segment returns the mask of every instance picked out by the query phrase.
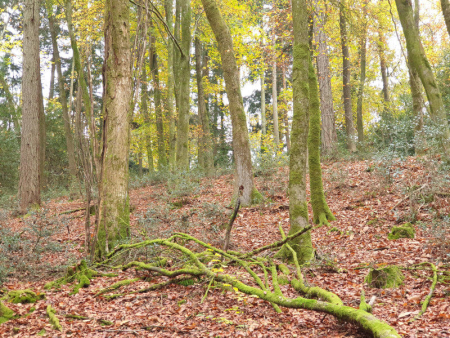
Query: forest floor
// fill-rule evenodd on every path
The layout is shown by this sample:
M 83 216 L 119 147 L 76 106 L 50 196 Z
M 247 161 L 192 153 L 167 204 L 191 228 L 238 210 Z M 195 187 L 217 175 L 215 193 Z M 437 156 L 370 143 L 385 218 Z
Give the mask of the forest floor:
M 428 270 L 404 270 L 405 283 L 396 289 L 371 289 L 363 282 L 370 266 L 397 265 L 409 267 L 422 262 L 432 262 L 442 270 L 450 271 L 450 199 L 448 187 L 449 172 L 439 171 L 440 160 L 426 161 L 409 158 L 404 161 L 377 163 L 367 161 L 331 162 L 323 164 L 324 187 L 329 205 L 337 220 L 312 232 L 312 238 L 319 258 L 303 272 L 307 283 L 335 292 L 346 305 L 358 308 L 361 290 L 365 290 L 366 299 L 376 296 L 373 314 L 391 325 L 404 337 L 450 337 L 450 283 L 438 283 L 427 311 L 420 319 L 410 323 L 421 307 L 421 303 L 430 290 L 432 273 Z M 29 289 L 46 294 L 46 299 L 33 304 L 7 304 L 15 313 L 23 316 L 0 325 L 0 336 L 43 337 L 367 337 L 356 326 L 338 321 L 332 316 L 305 310 L 285 309 L 278 315 L 269 303 L 257 298 L 212 287 L 202 304 L 209 281 L 189 286 L 173 285 L 145 293 L 128 295 L 112 300 L 94 296 L 97 291 L 121 280 L 149 274 L 132 270 L 117 271 L 118 276 L 93 278 L 88 288 L 80 289 L 79 294 L 69 295 L 72 285 L 64 285 L 61 289 L 46 291 L 43 287 L 47 281 L 56 279 L 60 274 L 48 275 L 69 258 L 73 264 L 83 256 L 84 234 L 83 212 L 59 214 L 82 206 L 82 202 L 59 198 L 44 204 L 47 221 L 8 217 L 1 225 L 31 240 L 35 237 L 23 229 L 53 225 L 60 229 L 46 239 L 61 244 L 57 250 L 42 250 L 37 262 L 25 254 L 30 248 L 16 248 L 12 264 L 18 267 L 3 285 L 4 290 Z M 131 191 L 132 219 L 131 225 L 133 237 L 163 238 L 175 231 L 183 231 L 221 248 L 225 225 L 231 212 L 232 175 L 224 175 L 213 179 L 187 179 L 171 184 L 148 185 Z M 259 173 L 255 180 L 258 188 L 268 199 L 263 205 L 241 208 L 232 231 L 231 250 L 247 251 L 280 239 L 278 223 L 288 232 L 289 220 L 287 191 L 288 173 L 287 167 Z M 387 235 L 392 227 L 413 220 L 416 234 L 414 239 L 387 240 Z M 53 330 L 46 314 L 47 304 L 53 305 L 62 326 L 62 332 Z M 120 293 L 147 287 L 149 282 L 140 281 L 121 288 Z M 85 320 L 66 318 L 67 314 L 86 316 Z M 155 277 L 154 283 L 165 278 Z

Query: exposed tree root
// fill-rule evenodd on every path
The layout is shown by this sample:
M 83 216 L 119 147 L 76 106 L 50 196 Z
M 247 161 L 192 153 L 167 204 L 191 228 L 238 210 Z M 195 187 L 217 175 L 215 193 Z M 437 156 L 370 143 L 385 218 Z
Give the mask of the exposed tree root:
M 141 293 L 157 289 L 172 283 L 179 283 L 183 279 L 175 277 L 184 275 L 184 279 L 203 276 L 208 281 L 213 280 L 224 287 L 230 287 L 243 293 L 256 296 L 271 303 L 277 311 L 281 311 L 279 307 L 297 308 L 308 309 L 332 315 L 344 321 L 354 323 L 375 337 L 400 337 L 392 327 L 362 309 L 357 309 L 344 305 L 339 297 L 333 293 L 317 287 L 306 286 L 301 272 L 301 268 L 294 250 L 286 243 L 291 239 L 310 229 L 304 229 L 298 233 L 285 238 L 281 241 L 253 251 L 249 254 L 239 255 L 216 248 L 189 235 L 181 233 L 177 233 L 167 239 L 155 239 L 133 244 L 123 244 L 118 246 L 108 255 L 106 261 L 99 264 L 105 265 L 122 253 L 137 248 L 141 248 L 148 245 L 159 245 L 178 252 L 177 257 L 184 263 L 179 269 L 171 270 L 167 267 L 158 267 L 153 264 L 146 264 L 138 261 L 126 266 L 146 270 L 164 276 L 171 277 L 169 281 L 154 285 L 130 293 Z M 297 290 L 308 297 L 314 297 L 322 300 L 301 297 L 293 298 L 287 298 L 280 289 L 280 281 L 292 275 L 286 266 L 276 264 L 270 260 L 253 256 L 270 248 L 281 246 L 285 243 L 287 250 L 291 251 L 294 260 L 296 271 L 296 278 L 291 278 L 291 285 Z M 234 264 L 244 269 L 253 279 L 254 283 L 244 283 L 236 276 L 228 274 L 223 270 L 230 264 Z M 196 253 L 187 247 L 176 243 L 176 239 L 181 239 L 183 243 L 193 242 L 207 250 L 201 253 Z M 255 269 L 260 269 L 264 276 L 264 282 L 259 276 Z M 115 298 L 122 295 L 109 295 L 104 298 Z M 220 255 L 225 259 L 222 263 L 219 259 Z M 278 270 L 282 272 L 278 277 Z M 111 286 L 108 290 L 112 290 L 114 286 Z
M 428 264 L 431 266 L 433 273 L 433 281 L 429 292 L 422 304 L 422 307 L 420 311 L 411 321 L 412 322 L 420 318 L 425 312 L 428 306 L 434 292 L 437 282 L 438 279 L 437 274 L 437 269 L 435 265 L 431 263 L 427 262 L 422 264 Z

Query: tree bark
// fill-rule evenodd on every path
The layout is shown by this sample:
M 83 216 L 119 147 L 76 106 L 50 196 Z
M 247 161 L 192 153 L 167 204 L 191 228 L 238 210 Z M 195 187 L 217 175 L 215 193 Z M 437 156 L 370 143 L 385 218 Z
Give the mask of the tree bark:
M 410 0 L 396 0 L 397 9 L 405 37 L 407 48 L 410 58 L 410 67 L 417 71 L 425 90 L 430 106 L 431 116 L 435 124 L 439 129 L 439 138 L 446 157 L 450 157 L 450 147 L 449 145 L 450 133 L 442 99 L 440 91 L 434 75 L 423 48 L 413 14 L 412 4 Z
M 207 113 L 205 98 L 203 84 L 203 78 L 204 76 L 203 71 L 206 64 L 201 64 L 208 59 L 203 58 L 203 52 L 200 40 L 196 37 L 195 42 L 196 71 L 198 95 L 198 113 L 201 123 L 201 128 L 199 140 L 199 159 L 202 158 L 203 168 L 208 176 L 213 175 L 214 166 L 214 162 L 212 154 L 211 140 L 208 111 Z
M 222 16 L 215 0 L 202 0 L 202 2 L 206 15 L 216 38 L 222 62 L 222 66 L 224 74 L 226 90 L 228 98 L 233 130 L 233 150 L 236 168 L 235 189 L 235 197 L 238 198 L 238 189 L 243 186 L 243 193 L 241 199 L 241 203 L 243 206 L 258 202 L 262 196 L 254 187 L 250 148 L 246 119 L 241 92 L 239 73 L 234 52 L 232 38 L 229 29 Z
M 279 134 L 278 108 L 277 99 L 278 95 L 277 86 L 277 64 L 276 57 L 277 59 L 276 47 L 276 43 L 275 34 L 272 37 L 272 42 L 274 50 L 273 52 L 272 71 L 272 100 L 273 122 L 273 126 L 274 140 L 276 148 L 276 151 L 278 151 L 280 141 Z
M 348 45 L 347 24 L 344 11 L 345 7 L 344 0 L 340 1 L 340 7 L 339 16 L 340 26 L 341 44 L 343 60 L 343 96 L 344 102 L 345 118 L 347 141 L 347 146 L 350 152 L 356 152 L 355 133 L 352 109 L 351 87 L 350 82 L 351 75 L 350 66 L 350 55 Z
M 364 87 L 366 76 L 366 70 L 367 32 L 367 12 L 368 0 L 362 2 L 363 9 L 362 28 L 360 39 L 360 47 L 359 45 L 360 53 L 360 75 L 358 92 L 357 97 L 357 124 L 358 142 L 362 143 L 364 140 L 363 113 L 362 115 Z
M 174 68 L 173 70 L 174 62 L 174 44 L 172 39 L 168 39 L 167 42 L 168 64 L 166 109 L 167 111 L 167 118 L 169 122 L 169 147 L 168 162 L 170 170 L 174 169 L 176 160 L 176 137 L 174 107 Z M 165 0 L 166 22 L 168 29 L 173 33 L 173 0 Z
M 179 5 L 181 18 L 176 18 L 181 20 L 180 31 L 179 35 L 181 42 L 181 47 L 183 51 L 183 55 L 177 50 L 175 50 L 178 55 L 178 67 L 177 75 L 178 89 L 176 96 L 178 112 L 176 150 L 176 164 L 178 169 L 185 170 L 189 170 L 189 117 L 190 107 L 189 103 L 190 87 L 190 57 L 191 33 L 190 29 L 191 19 L 191 15 L 190 0 L 177 0 L 177 8 Z
M 266 134 L 266 118 L 265 99 L 265 79 L 264 81 L 265 76 L 264 71 L 263 73 L 260 77 L 261 87 L 261 121 L 262 135 L 265 136 Z
M 283 63 L 282 72 L 283 92 L 284 92 L 283 99 L 284 106 L 285 108 L 284 117 L 285 131 L 285 135 L 286 145 L 288 153 L 289 153 L 290 149 L 290 131 L 288 115 L 288 104 L 286 96 L 287 91 L 286 76 L 286 71 L 285 66 Z
M 158 58 L 155 47 L 155 40 L 153 36 L 150 36 L 150 42 L 149 46 L 150 50 L 150 69 L 152 74 L 153 84 L 153 91 L 155 107 L 155 111 L 157 132 L 158 156 L 158 170 L 161 171 L 165 169 L 167 165 L 167 157 L 164 136 L 163 111 L 162 112 L 161 94 L 158 65 Z
M 128 184 L 128 163 L 131 108 L 131 63 L 129 29 L 129 0 L 107 0 L 105 6 L 105 50 L 104 73 L 105 88 L 104 97 L 102 169 L 99 187 L 99 214 L 97 226 L 96 257 L 102 257 L 121 240 L 129 237 L 129 207 Z
M 424 123 L 423 118 L 423 110 L 425 105 L 422 93 L 422 89 L 420 79 L 418 74 L 416 70 L 409 66 L 409 81 L 411 90 L 411 94 L 413 103 L 413 116 L 415 116 L 416 121 L 414 130 L 415 132 L 415 153 L 420 156 L 425 154 L 425 150 L 427 147 L 426 136 L 423 130 Z M 415 24 L 417 30 L 419 30 L 419 23 L 420 13 L 419 4 L 418 0 L 415 0 L 414 16 L 414 20 Z M 410 66 L 411 60 L 409 52 L 407 50 L 407 61 Z
M 152 145 L 152 141 L 150 132 L 150 128 L 151 122 L 148 109 L 148 92 L 147 71 L 145 61 L 144 61 L 142 69 L 141 80 L 141 110 L 143 114 L 146 127 L 144 132 L 145 134 L 145 139 L 147 154 L 147 158 L 148 162 L 149 170 L 152 174 L 154 171 L 153 154 Z
M 311 203 L 313 211 L 313 219 L 314 223 L 322 225 L 329 225 L 329 221 L 336 220 L 329 208 L 326 201 L 323 188 L 322 174 L 320 160 L 320 120 L 321 114 L 317 80 L 313 65 L 311 60 L 309 68 L 309 122 L 308 145 L 308 157 L 310 181 L 310 185 Z
M 450 37 L 450 4 L 449 0 L 441 0 L 441 6 L 445 22 L 448 34 L 449 34 Z
M 310 55 L 308 30 L 308 15 L 307 4 L 305 0 L 292 0 L 293 31 L 294 35 L 293 52 L 293 107 L 294 113 L 292 125 L 292 137 L 290 157 L 289 188 L 289 210 L 290 224 L 289 235 L 293 234 L 308 226 L 308 210 L 306 198 L 307 143 L 308 134 L 309 110 L 310 106 L 309 101 L 309 85 L 308 74 L 310 63 Z M 288 243 L 297 254 L 300 264 L 308 261 L 312 258 L 313 250 L 310 231 L 309 231 Z M 286 246 L 284 246 L 277 254 L 278 257 L 285 258 L 291 258 L 292 254 Z
M 39 34 L 39 3 L 32 0 L 26 0 L 24 4 L 23 19 L 23 66 L 22 89 L 22 129 L 20 163 L 20 173 L 18 197 L 20 204 L 20 212 L 25 213 L 28 208 L 32 206 L 40 205 L 41 178 L 40 162 L 41 164 L 41 139 L 42 97 L 40 81 Z
M 316 59 L 318 78 L 320 93 L 320 102 L 322 126 L 321 134 L 322 150 L 323 154 L 330 155 L 334 154 L 337 146 L 337 137 L 335 123 L 335 114 L 333 106 L 333 102 L 331 82 L 330 66 L 327 43 L 327 36 L 324 27 L 327 19 L 326 8 L 317 8 L 318 15 L 314 16 L 315 20 L 314 25 L 314 33 L 318 46 L 318 53 Z
M 55 21 L 51 6 L 47 3 L 47 13 L 49 22 L 49 26 L 52 43 L 54 66 L 55 64 L 58 77 L 59 100 L 61 104 L 65 135 L 66 137 L 66 143 L 69 166 L 69 188 L 72 198 L 77 193 L 78 187 L 77 172 L 75 154 L 73 135 L 70 123 L 67 101 L 66 92 L 64 85 L 64 79 L 61 67 L 61 61 L 57 41 L 57 34 L 55 25 Z
M 73 52 L 73 58 L 74 68 L 77 73 L 81 88 L 84 107 L 85 113 L 89 128 L 88 127 L 90 138 L 92 141 L 91 147 L 95 165 L 96 169 L 100 167 L 99 151 L 98 146 L 95 130 L 95 126 L 93 123 L 93 119 L 91 115 L 92 109 L 90 96 L 86 82 L 83 68 L 81 63 L 81 59 L 75 35 L 73 28 L 72 17 L 72 0 L 66 0 L 66 6 L 65 11 L 69 34 L 72 48 Z M 100 170 L 96 170 L 98 181 L 99 181 Z

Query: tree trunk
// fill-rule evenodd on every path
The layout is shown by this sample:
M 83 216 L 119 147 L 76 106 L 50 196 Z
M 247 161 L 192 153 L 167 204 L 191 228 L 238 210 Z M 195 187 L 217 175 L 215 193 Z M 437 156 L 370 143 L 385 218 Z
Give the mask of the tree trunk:
M 201 128 L 199 140 L 199 159 L 202 158 L 203 168 L 208 176 L 213 175 L 214 163 L 212 153 L 210 129 L 209 124 L 209 118 L 206 107 L 203 83 L 203 72 L 205 65 L 201 62 L 208 60 L 204 58 L 203 59 L 201 41 L 197 38 L 195 40 L 196 73 L 198 96 L 198 113 L 201 123 L 202 128 Z
M 261 121 L 262 135 L 265 136 L 266 134 L 266 118 L 265 99 L 265 82 L 264 80 L 265 76 L 264 71 L 263 73 L 260 77 L 261 87 Z
M 65 11 L 66 17 L 73 55 L 74 68 L 77 73 L 81 88 L 83 101 L 87 122 L 88 122 L 90 139 L 92 142 L 91 148 L 94 159 L 95 167 L 98 168 L 100 167 L 99 151 L 96 137 L 95 132 L 95 127 L 93 123 L 93 119 L 91 115 L 92 110 L 91 105 L 91 101 L 90 96 L 86 82 L 84 72 L 84 68 L 82 67 L 80 55 L 75 35 L 73 28 L 72 19 L 72 0 L 66 0 L 66 6 Z M 99 176 L 99 170 L 97 170 L 97 175 L 98 181 L 100 181 Z
M 153 154 L 152 145 L 152 141 L 150 132 L 150 128 L 151 122 L 148 109 L 148 92 L 147 71 L 145 61 L 144 61 L 142 69 L 141 80 L 141 111 L 143 114 L 146 127 L 145 128 L 145 139 L 147 154 L 148 164 L 150 173 L 154 172 Z
M 345 8 L 344 0 L 340 1 L 340 7 L 339 16 L 340 26 L 341 44 L 343 60 L 343 96 L 344 102 L 345 118 L 347 141 L 347 145 L 350 152 L 356 152 L 355 132 L 353 120 L 352 105 L 351 90 L 350 80 L 351 76 L 350 65 L 350 57 L 348 45 L 347 26 L 344 10 Z
M 286 76 L 286 71 L 285 66 L 283 63 L 282 72 L 283 90 L 284 94 L 283 97 L 283 101 L 285 109 L 284 116 L 285 131 L 285 135 L 287 151 L 289 154 L 290 148 L 290 132 L 288 116 L 288 104 L 286 96 L 287 91 Z
M 441 6 L 445 22 L 449 36 L 450 36 L 450 4 L 449 0 L 441 0 Z
M 49 94 L 48 99 L 49 101 L 53 99 L 54 95 L 54 88 L 55 70 L 55 59 L 53 55 L 52 61 L 50 77 Z
M 131 98 L 131 63 L 129 29 L 129 0 L 107 0 L 105 6 L 105 39 L 104 84 L 103 136 L 102 169 L 99 186 L 99 214 L 97 226 L 96 257 L 102 257 L 121 240 L 130 236 L 129 223 L 128 168 L 129 140 L 130 136 Z
M 150 36 L 150 42 L 149 46 L 150 50 L 150 69 L 152 74 L 153 82 L 153 88 L 155 108 L 156 124 L 157 129 L 158 149 L 158 170 L 161 171 L 165 169 L 167 165 L 166 150 L 165 146 L 164 133 L 163 115 L 161 99 L 161 93 L 159 77 L 158 62 L 158 57 L 156 53 L 155 45 L 155 41 L 154 37 Z
M 276 151 L 278 151 L 280 140 L 279 136 L 278 115 L 278 110 L 277 99 L 278 95 L 277 86 L 277 64 L 276 60 L 277 56 L 276 49 L 276 40 L 274 35 L 272 38 L 272 42 L 274 50 L 273 52 L 272 73 L 272 99 L 273 121 L 273 126 L 274 140 L 276 147 Z
M 168 38 L 167 42 L 168 64 L 166 109 L 167 111 L 167 118 L 169 122 L 169 150 L 168 163 L 170 169 L 174 169 L 175 165 L 176 157 L 176 132 L 175 127 L 174 104 L 174 72 L 173 68 L 174 62 L 174 44 L 172 40 Z M 173 0 L 165 0 L 166 22 L 168 29 L 173 33 Z
M 293 234 L 297 232 L 308 225 L 308 210 L 306 198 L 307 143 L 308 133 L 309 111 L 309 88 L 308 73 L 310 62 L 310 56 L 308 31 L 308 15 L 307 4 L 305 0 L 292 0 L 293 31 L 294 35 L 293 52 L 293 107 L 294 113 L 292 125 L 292 137 L 290 159 L 289 186 L 289 207 L 290 225 L 289 234 Z M 300 264 L 307 262 L 312 258 L 313 250 L 310 231 L 309 231 L 288 243 L 296 251 Z M 277 254 L 278 257 L 291 258 L 291 253 L 285 245 Z
M 14 127 L 14 132 L 18 137 L 19 140 L 21 133 L 21 128 L 19 118 L 18 118 L 16 109 L 13 96 L 9 88 L 9 86 L 7 82 L 6 81 L 5 76 L 0 70 L 0 86 L 3 90 L 5 94 L 7 109 Z
M 178 111 L 176 149 L 176 164 L 178 169 L 185 170 L 189 170 L 189 117 L 190 107 L 189 103 L 190 87 L 190 55 L 191 33 L 190 29 L 191 19 L 191 9 L 189 0 L 177 0 L 177 8 L 179 5 L 181 18 L 180 33 L 181 47 L 183 51 L 183 55 L 178 55 L 179 64 L 175 67 L 180 68 L 177 72 L 178 92 L 177 90 L 176 96 Z M 177 49 L 175 54 L 181 54 Z
M 441 94 L 430 65 L 428 61 L 421 42 L 418 29 L 416 28 L 413 12 L 411 0 L 396 0 L 397 9 L 402 26 L 406 41 L 407 48 L 410 58 L 410 67 L 417 72 L 425 89 L 426 94 L 430 105 L 431 116 L 436 126 L 440 129 L 438 138 L 440 139 L 446 157 L 450 157 L 450 148 L 449 143 L 450 133 L 442 99 Z
M 368 0 L 364 0 L 362 4 L 363 8 L 363 17 L 362 30 L 360 40 L 360 47 L 359 45 L 360 53 L 360 75 L 358 92 L 357 97 L 357 124 L 358 142 L 362 143 L 364 140 L 363 117 L 362 113 L 364 88 L 366 76 L 366 70 L 367 32 L 367 12 Z
M 215 0 L 202 0 L 202 2 L 206 15 L 216 38 L 221 58 L 225 81 L 226 90 L 229 102 L 229 106 L 232 123 L 233 135 L 233 150 L 236 167 L 235 190 L 235 197 L 238 198 L 238 189 L 243 188 L 243 195 L 240 197 L 241 205 L 245 206 L 257 202 L 261 199 L 261 195 L 254 186 L 249 139 L 245 114 L 241 92 L 239 73 L 237 65 L 230 32 L 218 8 Z
M 70 124 L 70 119 L 68 109 L 66 93 L 64 86 L 64 79 L 61 67 L 61 61 L 58 48 L 55 22 L 51 6 L 47 5 L 47 12 L 48 16 L 50 33 L 52 41 L 53 57 L 54 63 L 58 76 L 59 100 L 61 104 L 63 121 L 64 121 L 64 128 L 66 139 L 66 143 L 69 166 L 69 192 L 73 198 L 78 191 L 78 186 L 77 171 L 75 155 L 73 136 L 72 130 Z
M 18 196 L 20 203 L 20 211 L 24 214 L 29 207 L 40 205 L 41 178 L 40 162 L 41 164 L 41 139 L 42 97 L 40 81 L 39 34 L 39 3 L 33 0 L 26 0 L 24 4 L 23 17 L 23 66 L 22 89 L 22 128 L 20 162 L 20 174 Z
M 308 145 L 308 157 L 310 181 L 310 185 L 311 203 L 314 217 L 313 218 L 314 223 L 322 225 L 329 225 L 329 221 L 336 220 L 329 208 L 326 201 L 323 188 L 322 176 L 320 160 L 320 127 L 321 123 L 320 118 L 320 105 L 317 80 L 313 65 L 311 60 L 309 70 L 309 122 Z
M 327 17 L 326 10 L 323 8 L 317 9 L 318 15 L 314 16 L 315 20 L 314 25 L 314 33 L 318 46 L 318 54 L 316 58 L 317 69 L 320 94 L 321 118 L 322 122 L 321 140 L 322 142 L 322 152 L 327 155 L 331 155 L 335 153 L 337 142 L 337 137 L 335 123 L 335 114 L 333 106 L 333 101 L 331 85 L 331 80 L 330 67 L 327 43 L 327 36 L 324 28 Z
M 409 81 L 411 90 L 411 94 L 413 103 L 413 115 L 416 121 L 414 130 L 415 132 L 415 153 L 420 156 L 425 154 L 425 150 L 427 147 L 426 136 L 423 130 L 424 123 L 423 118 L 423 110 L 425 105 L 422 94 L 422 89 L 420 79 L 418 74 L 416 70 L 409 66 Z M 418 0 L 415 0 L 414 16 L 414 20 L 415 24 L 417 30 L 419 30 L 419 19 L 420 13 L 419 4 Z M 407 51 L 408 65 L 411 65 L 410 55 Z

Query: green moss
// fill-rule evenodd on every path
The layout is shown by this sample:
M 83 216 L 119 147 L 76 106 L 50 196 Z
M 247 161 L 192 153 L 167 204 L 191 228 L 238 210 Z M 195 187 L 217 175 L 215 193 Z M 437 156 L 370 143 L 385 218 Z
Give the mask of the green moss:
M 369 313 L 373 312 L 372 311 L 372 306 L 367 303 L 365 299 L 365 294 L 363 289 L 361 293 L 359 309 Z
M 9 320 L 13 317 L 14 317 L 14 312 L 6 306 L 0 301 L 0 324 L 1 324 Z
M 194 285 L 195 283 L 194 279 L 184 279 L 186 280 L 181 280 L 178 282 L 177 283 L 178 285 L 187 286 Z
M 336 227 L 334 227 L 332 228 L 327 231 L 327 234 L 334 232 L 337 232 L 342 235 L 342 231 Z
M 299 205 L 293 206 L 290 205 L 290 217 L 291 219 L 295 219 L 299 217 L 308 218 L 308 210 L 306 202 L 300 204 Z
M 364 281 L 371 287 L 376 288 L 395 288 L 403 283 L 404 277 L 399 267 L 395 266 L 387 266 L 382 268 L 376 269 L 371 269 L 366 277 Z
M 397 227 L 393 227 L 388 235 L 388 239 L 391 240 L 395 240 L 401 238 L 414 238 L 415 234 L 415 230 L 412 224 L 410 223 L 406 223 L 401 226 Z
M 54 308 L 53 309 L 51 305 L 48 305 L 46 311 L 47 314 L 49 318 L 49 321 L 52 325 L 55 330 L 61 331 L 62 329 L 62 327 L 60 323 L 58 318 L 56 316 L 56 312 Z
M 290 280 L 289 279 L 286 275 L 282 274 L 279 276 L 278 277 L 278 284 L 281 285 L 279 286 L 286 285 L 290 284 Z
M 67 318 L 81 320 L 85 320 L 89 319 L 88 317 L 74 314 L 68 314 L 64 316 Z
M 313 213 L 313 220 L 315 224 L 324 225 L 329 225 L 329 221 L 335 220 L 334 216 L 331 212 L 326 202 L 323 187 L 320 159 L 321 127 L 321 114 L 317 80 L 311 60 L 309 60 L 309 88 L 310 110 L 308 142 L 308 156 L 310 180 L 311 202 Z
M 264 198 L 262 194 L 254 187 L 252 191 L 251 198 L 251 203 L 254 204 L 258 204 L 264 201 Z
M 3 299 L 7 300 L 12 303 L 20 303 L 24 304 L 29 303 L 36 303 L 38 300 L 45 299 L 45 294 L 41 293 L 36 293 L 28 289 L 24 289 L 26 290 L 13 290 L 8 292 L 8 293 Z
M 72 290 L 71 294 L 75 294 L 78 293 L 79 289 L 83 287 L 88 287 L 90 284 L 90 280 L 95 277 L 101 275 L 96 271 L 88 267 L 86 261 L 82 260 L 79 264 L 72 266 L 68 268 L 65 276 L 57 280 L 45 284 L 44 288 L 46 289 L 57 288 L 64 284 L 68 284 L 77 280 L 78 284 L 74 286 L 73 290 Z
M 279 264 L 278 267 L 279 271 L 281 271 L 284 275 L 288 275 L 290 274 L 290 270 L 289 269 L 286 265 L 282 264 Z
M 288 242 L 288 243 L 297 254 L 299 264 L 303 264 L 309 262 L 313 259 L 314 255 L 314 250 L 312 246 L 311 237 L 310 231 L 309 231 Z M 273 257 L 289 262 L 293 262 L 292 257 L 291 251 L 284 245 L 278 253 Z M 291 224 L 291 226 L 288 235 L 294 234 L 301 230 L 301 227 Z

